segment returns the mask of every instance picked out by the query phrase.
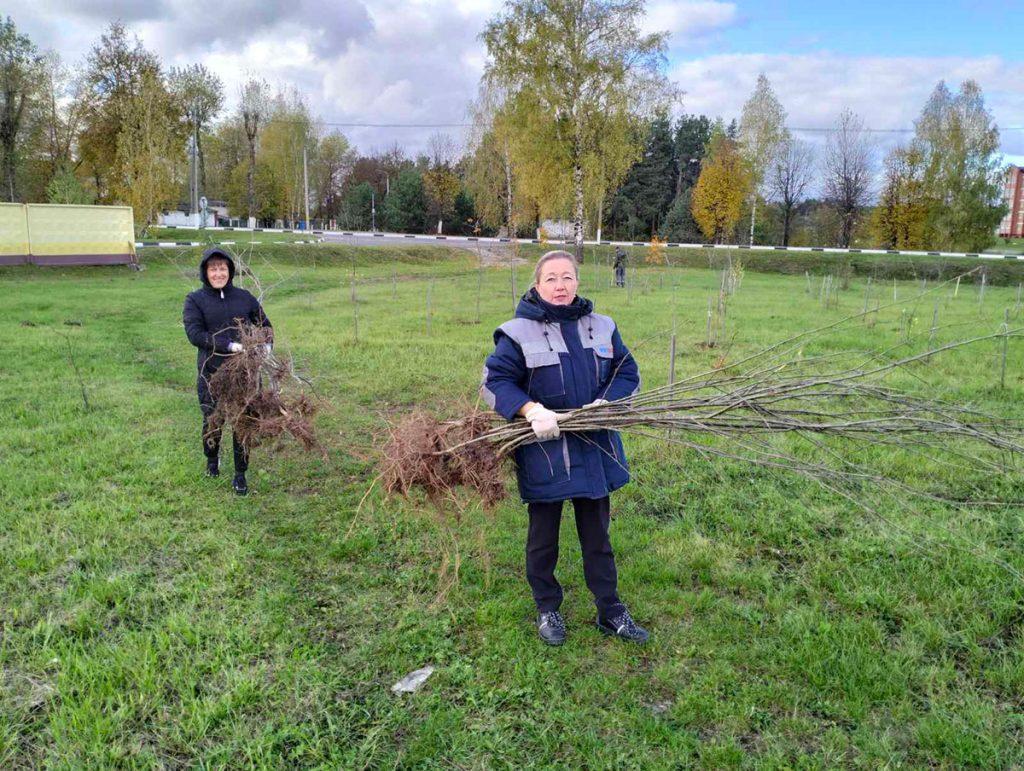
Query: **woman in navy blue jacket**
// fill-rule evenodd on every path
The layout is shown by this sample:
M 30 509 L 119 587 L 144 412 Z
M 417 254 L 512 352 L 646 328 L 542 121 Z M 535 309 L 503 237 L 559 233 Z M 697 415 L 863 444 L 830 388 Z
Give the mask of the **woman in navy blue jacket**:
M 610 493 L 629 482 L 628 464 L 618 432 L 560 433 L 556 410 L 570 410 L 631 396 L 639 390 L 639 372 L 611 317 L 594 313 L 592 302 L 577 295 L 578 266 L 571 253 L 555 250 L 542 256 L 535 269 L 535 284 L 521 299 L 514 317 L 494 333 L 495 349 L 485 362 L 481 392 L 487 404 L 509 421 L 520 415 L 530 422 L 537 440 L 520 446 L 515 453 L 519 491 L 528 508 L 529 522 L 526 550 L 526 573 L 538 611 L 538 633 L 543 641 L 556 646 L 565 641 L 565 624 L 559 609 L 564 594 L 554 574 L 557 561 L 559 529 L 564 501 L 572 499 L 583 558 L 585 579 L 597 606 L 597 626 L 603 632 L 636 642 L 645 642 L 649 634 L 636 624 L 617 594 L 617 572 L 609 537 Z

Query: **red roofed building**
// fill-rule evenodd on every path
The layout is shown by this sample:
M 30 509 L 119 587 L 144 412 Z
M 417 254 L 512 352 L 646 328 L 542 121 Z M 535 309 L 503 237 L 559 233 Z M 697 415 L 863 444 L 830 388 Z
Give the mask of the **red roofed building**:
M 1004 188 L 1004 202 L 1009 209 L 999 225 L 998 236 L 1005 238 L 1019 238 L 1024 237 L 1024 170 L 1020 167 L 1011 165 L 1007 172 Z

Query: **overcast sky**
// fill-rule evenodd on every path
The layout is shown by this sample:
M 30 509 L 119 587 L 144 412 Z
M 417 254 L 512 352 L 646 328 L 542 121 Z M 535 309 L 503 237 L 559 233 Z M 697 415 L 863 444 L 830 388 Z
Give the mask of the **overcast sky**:
M 684 92 L 683 110 L 728 118 L 737 116 L 760 71 L 766 73 L 788 112 L 791 127 L 826 128 L 848 106 L 875 129 L 909 128 L 938 79 L 946 79 L 953 87 L 966 77 L 979 80 L 1002 133 L 1003 152 L 1012 160 L 1024 162 L 1024 48 L 1013 40 L 1024 26 L 1024 2 L 1017 0 L 761 0 L 676 2 L 649 0 L 647 24 L 653 30 L 670 31 L 669 75 Z M 223 79 L 231 103 L 247 74 L 260 74 L 277 87 L 293 83 L 305 94 L 315 114 L 328 123 L 415 124 L 457 124 L 466 122 L 466 104 L 475 92 L 484 63 L 484 50 L 477 36 L 503 3 L 493 0 L 286 0 L 198 2 L 188 0 L 23 0 L 9 0 L 3 11 L 42 48 L 54 48 L 69 62 L 80 62 L 108 22 L 119 18 L 171 67 L 202 61 Z M 460 137 L 460 128 L 361 128 L 339 127 L 363 151 L 385 148 L 396 141 L 411 151 L 422 148 L 430 134 L 441 129 Z M 878 140 L 884 145 L 900 135 L 882 133 Z

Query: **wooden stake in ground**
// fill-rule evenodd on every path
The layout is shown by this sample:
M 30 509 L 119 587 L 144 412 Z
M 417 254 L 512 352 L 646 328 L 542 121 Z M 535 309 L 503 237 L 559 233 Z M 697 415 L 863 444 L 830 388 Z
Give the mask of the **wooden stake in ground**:
M 355 278 L 351 278 L 351 301 L 353 309 L 354 337 L 354 341 L 358 344 L 359 338 L 359 324 L 358 301 Z
M 933 310 L 933 316 L 929 339 L 929 348 L 933 348 L 935 335 L 938 325 L 939 303 L 938 298 L 936 298 Z
M 1002 335 L 1001 344 L 1000 386 L 1001 390 L 1005 388 L 1005 379 L 1007 358 L 1010 310 L 1007 308 L 1004 312 L 1004 322 L 1001 328 Z
M 476 301 L 476 312 L 475 323 L 479 324 L 481 320 L 480 310 L 481 302 L 481 297 L 483 281 L 483 265 L 481 261 L 478 270 L 478 281 Z

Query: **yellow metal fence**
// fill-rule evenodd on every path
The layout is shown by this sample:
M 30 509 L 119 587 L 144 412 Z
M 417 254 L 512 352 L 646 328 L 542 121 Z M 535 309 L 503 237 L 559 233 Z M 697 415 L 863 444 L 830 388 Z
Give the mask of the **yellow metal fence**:
M 75 265 L 136 264 L 132 207 L 41 204 L 16 204 L 0 203 L 0 265 L 7 265 L 31 263 L 39 265 Z

